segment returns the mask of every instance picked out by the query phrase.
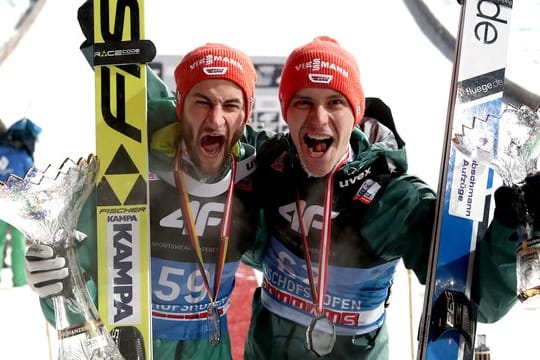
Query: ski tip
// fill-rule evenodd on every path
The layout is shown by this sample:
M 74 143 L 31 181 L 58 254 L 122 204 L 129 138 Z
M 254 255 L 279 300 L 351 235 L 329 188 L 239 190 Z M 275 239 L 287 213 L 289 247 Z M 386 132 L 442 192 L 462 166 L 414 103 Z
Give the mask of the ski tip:
M 144 338 L 142 334 L 139 329 L 133 326 L 118 326 L 113 328 L 110 332 L 119 350 L 122 355 L 127 360 L 144 360 L 146 357 L 145 349 Z

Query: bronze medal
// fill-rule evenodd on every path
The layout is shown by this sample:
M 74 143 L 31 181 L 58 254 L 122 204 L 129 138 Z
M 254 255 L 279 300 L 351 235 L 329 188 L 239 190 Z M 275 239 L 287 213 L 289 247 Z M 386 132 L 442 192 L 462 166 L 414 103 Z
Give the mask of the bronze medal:
M 219 344 L 221 336 L 220 315 L 217 307 L 211 304 L 207 312 L 207 328 L 209 339 L 210 344 L 216 346 Z
M 233 199 L 234 193 L 234 182 L 236 175 L 236 158 L 231 154 L 231 178 L 228 189 L 223 219 L 220 234 L 219 258 L 216 267 L 214 279 L 214 289 L 212 291 L 204 266 L 201 249 L 194 219 L 189 203 L 188 193 L 183 181 L 180 167 L 181 152 L 181 146 L 178 146 L 174 168 L 176 186 L 178 187 L 181 202 L 182 212 L 186 220 L 186 227 L 192 246 L 196 253 L 198 262 L 197 263 L 210 303 L 207 313 L 207 331 L 210 344 L 216 346 L 220 343 L 221 332 L 219 308 L 215 305 L 218 297 L 222 274 L 228 246 L 231 221 Z

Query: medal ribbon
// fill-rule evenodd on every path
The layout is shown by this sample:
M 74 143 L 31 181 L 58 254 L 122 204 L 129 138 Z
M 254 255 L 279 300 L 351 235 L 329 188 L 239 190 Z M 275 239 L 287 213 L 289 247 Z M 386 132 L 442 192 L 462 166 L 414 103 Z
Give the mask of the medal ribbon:
M 201 248 L 190 204 L 187 190 L 181 173 L 180 166 L 182 154 L 181 145 L 179 145 L 176 153 L 174 167 L 174 172 L 176 184 L 180 195 L 180 200 L 186 226 L 191 243 L 197 255 L 198 265 L 207 293 L 212 305 L 214 304 L 217 299 L 219 291 L 220 283 L 226 256 L 229 238 L 234 190 L 234 183 L 236 175 L 236 157 L 231 153 L 231 178 L 229 184 L 220 234 L 220 248 L 218 261 L 216 265 L 216 270 L 214 280 L 214 294 L 212 294 L 208 279 L 205 271 Z
M 305 258 L 313 303 L 316 306 L 317 316 L 322 315 L 324 307 L 324 299 L 326 294 L 327 288 L 328 264 L 331 241 L 331 220 L 333 193 L 334 175 L 347 161 L 349 157 L 349 150 L 326 177 L 325 182 L 325 189 L 323 207 L 323 219 L 321 233 L 319 259 L 319 268 L 316 288 L 314 277 L 312 263 L 309 251 L 307 233 L 303 219 L 303 212 L 301 208 L 299 195 L 297 190 L 296 206 L 299 217 L 300 226 L 305 254 Z

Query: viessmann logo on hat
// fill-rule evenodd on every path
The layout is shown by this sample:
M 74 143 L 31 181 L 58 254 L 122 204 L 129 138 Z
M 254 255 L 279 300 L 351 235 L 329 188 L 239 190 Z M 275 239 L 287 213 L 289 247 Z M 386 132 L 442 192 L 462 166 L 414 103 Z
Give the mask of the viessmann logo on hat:
M 243 66 L 241 62 L 236 59 L 230 58 L 226 56 L 220 55 L 211 54 L 207 54 L 202 58 L 196 61 L 189 65 L 189 70 L 194 70 L 200 66 L 204 66 L 203 70 L 206 74 L 211 75 L 215 75 L 219 73 L 225 69 L 225 73 L 227 68 L 226 66 L 211 66 L 214 65 L 218 65 L 215 63 L 225 63 L 234 66 L 243 71 Z
M 295 65 L 295 71 L 307 70 L 308 69 L 312 71 L 324 71 L 331 70 L 341 75 L 346 78 L 350 77 L 348 71 L 337 65 L 328 61 L 321 60 L 320 58 L 314 58 L 312 60 Z M 330 84 L 334 76 L 330 74 L 314 73 L 308 73 L 308 79 L 313 83 L 326 84 Z
M 327 69 L 332 70 L 348 79 L 349 75 L 349 72 L 343 68 L 336 64 L 331 62 L 322 60 L 316 57 L 315 59 L 302 63 L 295 65 L 295 70 L 299 71 L 301 70 L 310 69 L 313 71 L 321 71 Z
M 332 75 L 322 74 L 315 74 L 312 73 L 308 74 L 308 77 L 311 82 L 316 83 L 330 84 L 331 80 L 332 82 L 333 77 Z

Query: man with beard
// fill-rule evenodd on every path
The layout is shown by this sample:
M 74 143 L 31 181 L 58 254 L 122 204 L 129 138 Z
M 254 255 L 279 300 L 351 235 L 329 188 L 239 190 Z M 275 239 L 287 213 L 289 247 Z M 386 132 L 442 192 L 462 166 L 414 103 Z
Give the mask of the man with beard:
M 150 221 L 153 357 L 159 359 L 231 359 L 231 347 L 227 329 L 227 309 L 241 255 L 250 247 L 255 237 L 257 213 L 252 194 L 251 176 L 255 169 L 255 147 L 240 140 L 253 106 L 256 74 L 252 61 L 244 53 L 223 44 L 206 44 L 195 49 L 184 56 L 174 72 L 176 84 L 176 113 L 178 121 L 156 127 L 163 122 L 159 109 L 170 111 L 175 109 L 174 100 L 161 97 L 166 87 L 157 92 L 155 81 L 148 98 L 150 145 Z M 50 297 L 61 292 L 68 273 L 64 258 L 57 257 L 52 249 L 43 244 L 28 248 L 26 265 L 28 281 L 33 290 L 39 294 L 47 318 L 53 323 L 54 313 Z M 96 300 L 96 203 L 93 195 L 83 209 L 78 228 L 86 237 L 78 251 L 91 294 Z M 253 144 L 266 133 L 260 132 L 250 137 Z
M 425 283 L 437 195 L 421 179 L 408 174 L 404 148 L 370 143 L 357 126 L 365 113 L 365 100 L 356 59 L 332 38 L 319 36 L 311 42 L 294 50 L 287 59 L 283 69 L 279 91 L 281 110 L 290 132 L 269 140 L 257 150 L 257 169 L 254 182 L 264 214 L 267 238 L 260 252 L 248 253 L 253 265 L 261 268 L 264 276 L 262 285 L 255 293 L 252 308 L 253 313 L 245 351 L 245 359 L 261 360 L 268 359 L 388 359 L 388 338 L 385 320 L 386 308 L 396 265 L 402 259 L 406 268 L 414 270 L 421 283 Z M 483 322 L 492 322 L 503 316 L 515 303 L 515 244 L 510 238 L 515 235 L 516 221 L 508 221 L 513 199 L 498 192 L 495 197 L 498 210 L 488 232 L 477 248 L 478 269 L 473 286 L 474 300 L 478 306 L 478 319 Z M 528 190 L 532 194 L 538 193 L 537 185 Z

